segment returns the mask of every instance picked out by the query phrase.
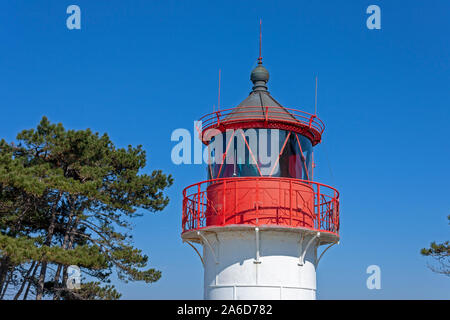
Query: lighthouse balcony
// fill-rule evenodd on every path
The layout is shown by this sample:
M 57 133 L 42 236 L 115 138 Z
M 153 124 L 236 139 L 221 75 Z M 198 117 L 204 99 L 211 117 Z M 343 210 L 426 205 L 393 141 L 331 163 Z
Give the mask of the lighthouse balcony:
M 222 109 L 205 115 L 199 119 L 199 125 L 196 129 L 203 135 L 203 139 L 208 140 L 208 134 L 213 128 L 222 131 L 229 129 L 256 128 L 278 129 L 296 132 L 309 138 L 315 145 L 320 142 L 325 126 L 323 122 L 315 115 L 293 108 L 278 106 L 241 105 L 236 108 L 232 108 Z
M 234 177 L 208 180 L 191 185 L 183 190 L 183 208 L 182 225 L 183 235 L 204 229 L 231 227 L 250 227 L 306 229 L 323 233 L 334 239 L 339 238 L 339 193 L 336 189 L 320 183 L 292 178 L 274 177 Z

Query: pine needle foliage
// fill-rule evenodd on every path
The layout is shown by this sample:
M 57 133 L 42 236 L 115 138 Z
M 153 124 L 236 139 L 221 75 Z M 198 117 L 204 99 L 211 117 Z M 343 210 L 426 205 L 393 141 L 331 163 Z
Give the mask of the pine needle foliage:
M 432 242 L 429 248 L 422 248 L 420 252 L 422 255 L 431 257 L 437 262 L 433 265 L 429 264 L 428 266 L 433 272 L 445 275 L 450 276 L 450 241 L 446 241 L 441 243 Z M 447 218 L 450 225 L 450 214 Z
M 146 152 L 140 147 L 117 148 L 106 134 L 100 135 L 89 130 L 66 130 L 62 124 L 53 124 L 44 116 L 36 129 L 24 130 L 17 135 L 16 144 L 0 140 L 0 298 L 7 298 L 6 293 L 14 293 L 14 299 L 28 299 L 33 296 L 39 300 L 44 298 L 61 299 L 118 299 L 121 295 L 109 283 L 111 275 L 115 274 L 120 280 L 154 282 L 161 278 L 161 272 L 149 267 L 148 256 L 133 246 L 131 220 L 148 212 L 163 211 L 169 200 L 164 191 L 173 183 L 172 177 L 157 169 L 149 174 L 141 173 L 146 165 Z M 83 274 L 98 280 L 84 283 L 79 290 L 67 288 L 68 269 L 72 264 L 81 268 Z

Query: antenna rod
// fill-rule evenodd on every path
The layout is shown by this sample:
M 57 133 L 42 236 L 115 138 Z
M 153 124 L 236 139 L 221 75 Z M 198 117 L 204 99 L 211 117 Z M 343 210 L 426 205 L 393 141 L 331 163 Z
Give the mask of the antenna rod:
M 220 111 L 220 89 L 221 73 L 221 69 L 219 69 L 219 77 L 218 92 L 218 111 Z
M 259 54 L 258 63 L 261 64 L 262 64 L 262 19 L 260 19 L 260 28 L 259 45 Z
M 317 115 L 317 92 L 318 82 L 318 78 L 316 75 L 315 84 L 315 115 Z

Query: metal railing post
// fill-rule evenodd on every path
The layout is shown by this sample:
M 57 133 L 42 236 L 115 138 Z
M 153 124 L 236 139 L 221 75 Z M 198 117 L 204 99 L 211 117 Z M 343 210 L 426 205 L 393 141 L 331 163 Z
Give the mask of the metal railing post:
M 182 231 L 184 231 L 187 229 L 185 228 L 186 222 L 186 200 L 185 196 L 183 196 L 182 207 L 183 205 L 182 212 Z
M 321 227 L 321 197 L 320 190 L 320 186 L 318 183 L 317 188 L 318 200 L 318 208 L 317 212 L 318 218 L 318 227 L 317 227 L 320 231 Z
M 218 125 L 220 125 L 220 112 L 218 112 L 220 111 L 216 112 L 217 122 Z
M 292 198 L 292 180 L 289 180 L 289 195 L 290 207 L 289 211 L 290 209 L 290 226 L 292 226 L 292 207 L 293 203 Z
M 198 186 L 197 191 L 197 213 L 196 211 L 197 228 L 201 227 L 200 226 L 199 211 L 200 213 L 200 195 L 201 189 L 200 184 L 196 185 Z
M 225 225 L 226 205 L 226 180 L 224 180 L 223 185 L 223 192 L 222 209 L 222 225 Z
M 259 225 L 259 211 L 258 213 L 259 207 L 259 180 L 258 178 L 255 182 L 256 186 L 256 197 L 255 195 L 256 201 L 256 225 Z
M 237 211 L 236 213 L 237 205 L 237 198 L 238 194 L 237 189 L 237 185 L 235 182 L 234 187 L 234 203 L 233 207 L 235 220 L 235 224 L 237 224 Z
M 336 191 L 334 191 L 333 202 L 333 232 L 336 232 L 337 231 L 336 220 Z

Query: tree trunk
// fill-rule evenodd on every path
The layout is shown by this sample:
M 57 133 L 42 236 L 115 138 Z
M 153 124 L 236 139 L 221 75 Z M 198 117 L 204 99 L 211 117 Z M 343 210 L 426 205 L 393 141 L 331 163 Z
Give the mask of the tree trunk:
M 62 284 L 60 285 L 59 281 L 62 268 L 63 268 L 63 264 L 59 264 L 56 271 L 54 281 L 54 291 L 53 300 L 59 300 L 60 296 L 60 292 L 61 290 Z
M 74 234 L 73 232 L 77 226 L 79 218 L 78 216 L 77 216 L 71 229 L 70 228 L 69 241 L 67 244 L 67 249 L 72 249 L 73 246 Z M 67 285 L 68 275 L 67 271 L 68 267 L 66 266 L 64 266 L 63 271 L 63 278 L 62 282 L 63 288 L 67 289 Z
M 10 270 L 8 279 L 7 280 L 4 285 L 3 290 L 0 295 L 0 300 L 3 300 L 4 296 L 11 281 L 13 276 L 14 270 L 14 268 Z
M 25 287 L 26 284 L 29 279 L 30 274 L 34 268 L 36 264 L 36 260 L 35 262 L 34 260 L 31 266 L 24 277 L 24 278 L 20 287 L 18 291 L 14 297 L 14 300 L 18 300 L 22 292 Z
M 9 257 L 7 256 L 0 258 L 0 292 L 2 292 L 4 287 L 9 265 Z
M 23 300 L 26 300 L 30 289 L 31 284 L 33 281 L 36 274 L 38 268 L 40 264 L 40 262 L 38 262 L 35 267 L 32 275 L 31 276 L 28 280 L 28 285 L 24 295 Z
M 60 191 L 54 204 L 53 205 L 52 209 L 52 213 L 50 225 L 48 229 L 47 237 L 45 242 L 44 245 L 50 246 L 52 240 L 55 227 L 56 217 L 56 208 L 62 196 L 62 191 Z M 39 278 L 37 291 L 36 296 L 36 300 L 41 300 L 43 296 L 45 280 L 45 278 L 47 270 L 47 264 L 46 257 L 43 257 L 43 259 L 41 265 L 41 269 Z
M 70 236 L 76 226 L 78 219 L 73 223 L 73 218 L 74 214 L 73 213 L 74 210 L 70 210 L 70 213 L 68 219 L 66 231 L 64 237 L 63 245 L 63 249 L 66 250 L 68 249 Z M 60 287 L 59 285 L 59 281 L 61 270 L 63 266 L 60 264 L 57 269 L 54 281 L 54 287 L 59 289 L 55 292 L 53 299 L 54 300 L 59 300 L 61 296 L 61 292 L 63 288 L 65 288 L 66 284 L 64 280 L 64 274 L 67 270 L 67 266 L 64 266 L 63 273 L 63 280 Z M 70 203 L 73 204 L 73 199 L 71 196 L 70 201 Z

